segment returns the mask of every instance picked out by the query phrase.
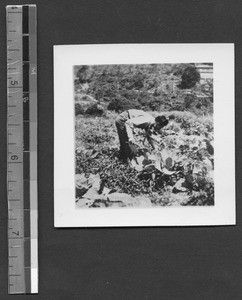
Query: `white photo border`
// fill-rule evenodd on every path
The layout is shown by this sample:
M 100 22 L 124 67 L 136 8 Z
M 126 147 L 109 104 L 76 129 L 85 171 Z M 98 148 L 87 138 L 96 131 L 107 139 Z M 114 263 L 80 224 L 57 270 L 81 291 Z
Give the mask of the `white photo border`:
M 93 45 L 62 45 L 54 46 L 54 223 L 55 227 L 105 227 L 128 226 L 191 226 L 214 225 L 232 225 L 236 224 L 235 209 L 235 146 L 234 123 L 234 44 L 127 44 Z M 213 63 L 214 79 L 214 145 L 215 153 L 214 157 L 215 201 L 215 206 L 208 206 L 137 208 L 102 208 L 84 209 L 76 208 L 75 201 L 75 128 L 73 67 L 77 65 L 134 64 L 198 63 L 209 62 Z

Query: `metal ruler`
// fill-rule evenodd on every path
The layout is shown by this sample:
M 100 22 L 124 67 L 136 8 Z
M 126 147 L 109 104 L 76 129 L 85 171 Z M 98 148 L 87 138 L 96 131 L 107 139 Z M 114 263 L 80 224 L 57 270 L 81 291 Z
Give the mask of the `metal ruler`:
M 38 293 L 38 268 L 37 215 L 37 54 L 36 15 L 36 5 L 21 5 L 15 6 L 11 5 L 6 7 L 7 47 L 7 86 L 8 104 L 7 123 L 8 143 L 7 147 L 8 155 L 7 166 L 8 204 L 8 290 L 9 294 L 33 293 Z

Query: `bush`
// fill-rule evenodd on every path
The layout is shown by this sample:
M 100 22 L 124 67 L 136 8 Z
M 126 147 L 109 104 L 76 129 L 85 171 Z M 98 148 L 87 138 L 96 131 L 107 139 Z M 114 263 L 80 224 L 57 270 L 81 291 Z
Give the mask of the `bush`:
M 162 101 L 162 98 L 160 97 L 158 98 L 151 94 L 147 92 L 142 92 L 139 94 L 138 101 L 142 107 L 147 107 L 152 110 L 154 111 L 159 109 L 161 105 Z
M 195 67 L 191 66 L 190 66 L 186 68 L 185 68 L 182 74 L 181 80 L 182 80 L 178 87 L 182 89 L 188 89 L 193 87 L 197 84 L 196 83 L 200 81 L 200 74 Z
M 122 96 L 117 96 L 117 98 L 113 99 L 109 104 L 107 108 L 109 110 L 113 110 L 117 112 L 126 111 L 124 110 L 133 109 L 140 109 L 141 107 L 141 106 L 138 101 L 134 100 L 135 101 L 130 101 L 124 97 Z
M 201 91 L 207 95 L 208 95 L 209 98 L 212 103 L 213 101 L 213 80 L 211 79 L 207 79 L 206 82 L 207 83 L 201 86 Z
M 139 103 L 143 106 L 150 106 L 150 105 L 153 101 L 154 100 L 154 96 L 146 92 L 141 92 L 138 97 L 138 99 L 137 99 Z
M 184 99 L 184 105 L 186 109 L 190 108 L 192 104 L 195 100 L 195 96 L 192 94 L 187 94 Z
M 202 105 L 200 102 L 198 102 L 195 107 L 198 109 L 201 109 Z
M 132 90 L 125 90 L 121 92 L 121 97 L 122 95 L 124 97 L 130 101 L 134 101 L 138 100 L 138 98 L 140 94 L 138 91 Z
M 82 84 L 90 81 L 91 75 L 90 71 L 88 66 L 84 65 L 82 66 L 81 66 L 76 75 L 76 78 L 80 81 L 78 82 Z
M 115 97 L 115 96 L 117 92 L 117 86 L 114 84 L 110 84 L 99 82 L 95 84 L 95 86 L 92 84 L 90 84 L 90 88 L 92 91 L 92 95 L 93 95 L 95 99 L 99 100 L 108 99 Z
M 84 107 L 83 106 L 80 102 L 76 102 L 75 105 L 75 115 L 81 115 L 79 114 L 84 115 L 85 111 Z
M 96 115 L 101 116 L 104 112 L 104 108 L 100 105 L 99 105 L 96 103 L 91 105 L 86 109 L 85 114 L 92 115 Z

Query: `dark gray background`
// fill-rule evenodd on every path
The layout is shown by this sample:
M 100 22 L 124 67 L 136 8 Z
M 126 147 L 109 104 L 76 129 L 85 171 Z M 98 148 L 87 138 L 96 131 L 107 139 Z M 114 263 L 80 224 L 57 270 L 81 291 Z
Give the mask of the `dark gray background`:
M 43 0 L 29 3 L 37 3 L 38 11 L 38 82 L 39 116 L 39 274 L 39 295 L 28 296 L 28 299 L 158 299 L 242 299 L 242 220 L 240 196 L 241 192 L 241 157 L 240 152 L 242 147 L 240 114 L 241 110 L 242 40 L 242 2 L 229 0 L 189 0 L 185 1 L 173 0 L 135 0 L 124 1 L 118 0 L 103 1 L 93 0 Z M 216 43 L 235 42 L 236 56 L 236 144 L 237 156 L 236 160 L 237 194 L 237 226 L 183 228 L 128 228 L 88 229 L 54 229 L 53 220 L 53 44 L 136 43 Z M 10 299 L 17 296 L 7 296 L 7 211 L 6 188 L 6 81 L 5 4 L 25 4 L 25 1 L 1 1 L 0 5 L 0 133 L 1 137 L 0 158 L 0 237 L 1 241 L 0 252 L 0 299 Z M 26 299 L 26 296 L 18 296 L 18 299 Z

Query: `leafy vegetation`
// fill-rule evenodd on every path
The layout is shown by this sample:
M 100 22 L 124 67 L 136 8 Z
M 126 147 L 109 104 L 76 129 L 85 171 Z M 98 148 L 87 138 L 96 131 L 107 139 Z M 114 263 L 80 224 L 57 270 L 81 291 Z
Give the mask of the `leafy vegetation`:
M 88 182 L 96 175 L 96 191 L 93 184 L 86 183 L 85 194 L 79 186 L 76 200 L 77 204 L 83 203 L 89 207 L 114 206 L 113 198 L 130 196 L 131 202 L 140 197 L 147 197 L 142 199 L 150 199 L 152 206 L 185 205 L 214 205 L 214 187 L 213 172 L 214 168 L 213 153 L 213 120 L 211 114 L 213 110 L 213 84 L 211 80 L 204 83 L 197 83 L 189 91 L 179 88 L 184 72 L 190 65 L 177 64 L 171 65 L 140 65 L 75 67 L 75 99 L 76 127 L 76 176 L 83 176 L 82 180 Z M 117 113 L 130 108 L 144 109 L 154 116 L 161 113 L 170 119 L 169 123 L 157 137 L 157 150 L 151 150 L 142 130 L 135 130 L 135 140 L 138 150 L 137 158 L 128 166 L 118 160 L 119 142 L 115 126 L 115 120 Z M 122 203 L 122 207 L 129 204 Z
M 105 108 L 116 111 L 121 111 L 130 108 L 141 108 L 146 110 L 161 111 L 166 111 L 177 110 L 181 111 L 188 110 L 198 115 L 202 115 L 213 112 L 213 83 L 211 79 L 207 80 L 202 83 L 199 82 L 200 76 L 193 64 L 164 64 L 160 65 L 154 64 L 150 65 L 113 65 L 91 66 L 75 66 L 75 93 L 77 102 L 85 96 L 89 96 L 94 99 Z M 187 97 L 188 89 L 191 95 Z
M 126 97 L 122 96 L 117 96 L 116 98 L 112 99 L 108 105 L 107 109 L 109 110 L 113 110 L 116 112 L 121 112 L 130 109 L 141 109 L 141 107 L 140 103 L 136 100 L 128 100 Z

